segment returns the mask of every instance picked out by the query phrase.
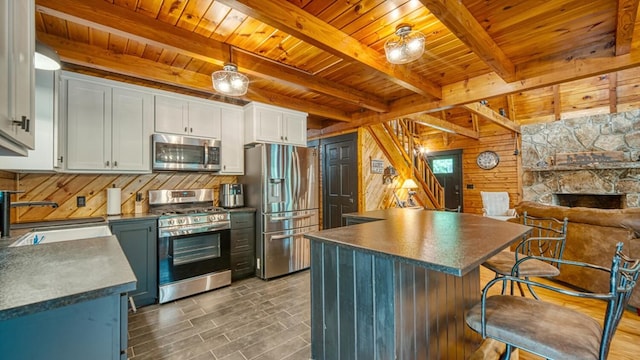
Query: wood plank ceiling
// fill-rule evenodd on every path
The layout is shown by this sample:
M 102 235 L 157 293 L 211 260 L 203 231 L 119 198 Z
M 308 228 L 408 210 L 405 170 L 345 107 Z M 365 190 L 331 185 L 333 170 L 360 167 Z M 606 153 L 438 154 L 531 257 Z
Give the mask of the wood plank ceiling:
M 516 132 L 519 125 L 478 102 L 483 99 L 551 86 L 574 80 L 640 66 L 637 18 L 639 0 L 288 0 L 36 0 L 36 38 L 57 50 L 66 66 L 105 72 L 137 81 L 186 89 L 225 101 L 212 88 L 210 75 L 231 60 L 250 78 L 250 91 L 241 101 L 259 101 L 308 112 L 311 126 L 320 129 L 318 133 L 333 133 L 366 124 L 404 117 L 420 119 L 422 123 L 464 135 L 466 131 L 428 114 L 456 107 Z M 426 36 L 426 52 L 418 61 L 404 65 L 391 65 L 385 59 L 383 46 L 398 24 L 408 23 Z M 467 135 L 477 136 L 476 129 L 468 129 Z

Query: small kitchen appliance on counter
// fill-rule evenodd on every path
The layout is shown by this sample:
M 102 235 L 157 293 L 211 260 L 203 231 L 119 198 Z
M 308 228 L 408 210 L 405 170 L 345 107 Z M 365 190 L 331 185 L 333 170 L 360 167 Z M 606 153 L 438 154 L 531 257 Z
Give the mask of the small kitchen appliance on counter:
M 220 184 L 219 196 L 220 206 L 224 208 L 236 208 L 244 206 L 244 193 L 243 184 Z
M 159 303 L 163 303 L 187 296 L 225 286 L 231 284 L 230 257 L 230 220 L 228 211 L 213 206 L 213 189 L 198 189 L 196 190 L 150 190 L 148 194 L 150 212 L 159 215 L 158 226 Z

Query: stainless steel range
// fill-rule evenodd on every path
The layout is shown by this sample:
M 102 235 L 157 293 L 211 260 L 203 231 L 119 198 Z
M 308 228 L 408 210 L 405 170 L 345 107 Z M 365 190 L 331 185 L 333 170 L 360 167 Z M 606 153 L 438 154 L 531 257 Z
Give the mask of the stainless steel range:
M 149 190 L 150 211 L 155 214 L 159 214 L 158 229 L 159 303 L 163 303 L 187 296 L 225 286 L 231 284 L 230 257 L 230 225 L 229 214 L 226 210 L 213 206 L 213 191 L 209 189 L 199 189 L 195 190 Z

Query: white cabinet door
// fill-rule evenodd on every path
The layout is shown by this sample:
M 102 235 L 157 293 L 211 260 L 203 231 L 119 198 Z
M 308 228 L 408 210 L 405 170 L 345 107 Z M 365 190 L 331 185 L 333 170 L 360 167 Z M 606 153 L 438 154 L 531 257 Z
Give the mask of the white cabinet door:
M 9 0 L 0 0 L 0 134 L 13 138 L 14 129 L 12 121 L 12 114 L 9 106 L 10 102 L 9 97 L 12 81 L 10 81 L 10 73 L 9 69 L 10 57 L 10 22 L 11 18 L 10 11 L 10 4 L 13 2 Z
M 28 171 L 53 171 L 58 166 L 57 161 L 57 148 L 58 143 L 57 118 L 55 101 L 57 97 L 56 92 L 58 76 L 56 71 L 36 70 L 35 105 L 35 118 L 38 124 L 38 130 L 35 136 L 36 146 L 34 150 L 29 150 L 27 157 L 21 156 L 7 156 L 2 158 L 3 165 L 3 169 L 7 170 Z
M 111 87 L 91 82 L 74 79 L 68 79 L 66 89 L 66 118 L 67 140 L 66 154 L 68 159 L 66 169 L 71 170 L 105 170 L 110 169 L 111 139 L 111 106 L 112 102 L 111 95 Z
M 152 94 L 136 90 L 114 87 L 112 93 L 112 144 L 111 149 L 112 169 L 123 171 L 150 170 L 150 126 L 153 122 L 154 110 L 154 99 Z
M 35 39 L 34 0 L 17 1 L 0 0 L 0 118 L 0 136 L 33 150 L 35 141 L 34 98 L 35 71 L 33 65 Z M 15 121 L 24 121 L 16 125 Z
M 243 139 L 244 135 L 244 126 L 243 111 L 241 108 L 235 109 L 224 107 L 221 112 L 222 116 L 221 137 L 221 162 L 222 166 L 220 174 L 227 174 L 244 175 L 244 143 Z
M 298 145 L 306 146 L 306 121 L 307 113 L 285 109 L 270 105 L 255 103 L 251 103 L 245 106 L 245 143 L 263 142 L 268 143 L 276 143 Z
M 188 115 L 189 135 L 208 138 L 221 139 L 221 110 L 219 106 L 212 104 L 207 104 L 198 102 L 188 101 Z
M 35 36 L 35 4 L 33 0 L 28 1 L 17 1 L 13 2 L 14 9 L 13 18 L 13 53 L 14 65 L 12 69 L 15 77 L 14 86 L 14 118 L 19 121 L 24 118 L 28 121 L 24 129 L 16 127 L 17 130 L 15 140 L 33 150 L 35 141 L 35 130 L 36 126 L 34 116 L 35 71 L 34 64 Z
M 255 128 L 256 140 L 261 141 L 279 143 L 284 142 L 284 136 L 282 130 L 283 129 L 282 125 L 283 119 L 282 112 L 275 111 L 270 109 L 266 109 L 256 108 L 254 123 Z
M 184 135 L 188 133 L 188 102 L 185 100 L 168 96 L 156 95 L 155 98 L 155 131 L 157 132 L 179 134 Z
M 288 144 L 292 144 L 297 145 L 306 146 L 307 141 L 306 116 L 292 113 L 284 112 L 284 120 L 283 124 L 284 128 L 285 140 Z

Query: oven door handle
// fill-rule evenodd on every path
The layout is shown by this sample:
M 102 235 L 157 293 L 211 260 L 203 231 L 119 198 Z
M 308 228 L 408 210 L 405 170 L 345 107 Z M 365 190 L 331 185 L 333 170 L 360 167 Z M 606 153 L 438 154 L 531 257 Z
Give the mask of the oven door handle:
M 310 218 L 314 215 L 306 214 L 305 215 L 301 215 L 285 217 L 272 217 L 271 220 L 272 222 L 275 221 L 291 220 L 300 219 Z

